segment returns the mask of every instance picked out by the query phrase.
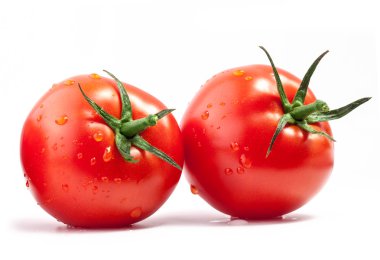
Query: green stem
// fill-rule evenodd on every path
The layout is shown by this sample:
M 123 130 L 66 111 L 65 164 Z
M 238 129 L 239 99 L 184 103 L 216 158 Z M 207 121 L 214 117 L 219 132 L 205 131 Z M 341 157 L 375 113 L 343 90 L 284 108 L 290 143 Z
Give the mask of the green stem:
M 325 101 L 317 100 L 316 101 L 310 104 L 306 105 L 302 105 L 295 108 L 290 112 L 290 115 L 296 120 L 301 121 L 308 117 L 310 115 L 319 112 L 328 112 L 329 110 L 329 108 Z
M 127 138 L 131 138 L 147 129 L 148 128 L 157 124 L 158 119 L 158 115 L 148 115 L 147 117 L 127 122 L 126 122 L 121 125 L 120 132 L 122 134 Z

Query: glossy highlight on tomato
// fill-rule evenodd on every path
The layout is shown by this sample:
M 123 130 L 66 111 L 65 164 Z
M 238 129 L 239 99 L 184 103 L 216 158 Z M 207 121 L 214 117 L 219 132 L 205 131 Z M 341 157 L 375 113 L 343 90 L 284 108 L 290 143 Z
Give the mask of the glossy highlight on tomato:
M 272 66 L 262 65 L 250 65 L 233 68 L 222 72 L 209 79 L 198 92 L 189 105 L 181 122 L 185 151 L 185 174 L 193 190 L 216 209 L 229 215 L 245 219 L 257 219 L 278 217 L 297 209 L 306 203 L 319 192 L 332 172 L 334 161 L 334 141 L 328 120 L 340 118 L 370 98 L 366 98 L 356 101 L 345 107 L 330 111 L 325 103 L 317 100 L 312 91 L 307 89 L 310 78 L 315 68 L 325 52 L 312 65 L 303 81 L 285 70 L 276 69 L 269 55 Z
M 36 104 L 25 121 L 21 138 L 21 160 L 28 186 L 40 206 L 58 220 L 72 226 L 97 228 L 126 226 L 142 220 L 154 213 L 169 197 L 179 180 L 181 173 L 180 168 L 183 163 L 183 149 L 180 129 L 175 119 L 159 100 L 134 86 L 116 81 L 96 74 L 74 76 L 54 85 Z M 121 131 L 118 127 L 118 120 L 122 116 L 128 117 L 128 111 L 122 103 L 130 101 L 133 121 L 143 124 L 146 120 L 134 120 L 149 117 L 155 119 L 148 126 L 132 125 L 139 130 L 135 133 L 129 132 L 130 136 L 124 136 L 128 131 L 127 127 L 122 127 L 126 122 L 120 123 Z M 107 124 L 102 116 L 88 102 L 93 101 L 116 122 L 116 126 Z M 175 167 L 148 150 L 152 147 L 168 160 L 175 161 Z M 119 85 L 127 91 L 130 100 L 118 92 Z M 134 160 L 130 163 L 127 159 Z M 133 144 L 139 144 L 142 148 Z

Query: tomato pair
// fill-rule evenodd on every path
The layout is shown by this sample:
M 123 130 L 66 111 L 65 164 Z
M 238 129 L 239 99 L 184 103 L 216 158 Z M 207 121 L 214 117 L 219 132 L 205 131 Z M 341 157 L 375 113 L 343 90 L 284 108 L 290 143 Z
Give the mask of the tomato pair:
M 90 227 L 113 227 L 129 225 L 145 218 L 154 213 L 168 198 L 178 182 L 184 161 L 187 177 L 191 185 L 192 192 L 198 194 L 215 208 L 231 216 L 249 219 L 268 218 L 284 215 L 300 207 L 319 191 L 330 174 L 333 166 L 333 139 L 328 120 L 340 118 L 370 98 L 363 98 L 339 109 L 330 110 L 325 102 L 317 100 L 308 88 L 311 76 L 325 52 L 311 66 L 302 81 L 284 70 L 276 69 L 269 54 L 263 48 L 272 66 L 254 65 L 227 70 L 211 78 L 197 94 L 189 106 L 182 120 L 182 133 L 170 110 L 153 97 L 139 89 L 121 82 L 109 72 L 110 79 L 95 74 L 73 77 L 53 86 L 39 101 L 28 116 L 23 129 L 21 141 L 21 159 L 27 183 L 41 207 L 60 221 L 73 226 Z

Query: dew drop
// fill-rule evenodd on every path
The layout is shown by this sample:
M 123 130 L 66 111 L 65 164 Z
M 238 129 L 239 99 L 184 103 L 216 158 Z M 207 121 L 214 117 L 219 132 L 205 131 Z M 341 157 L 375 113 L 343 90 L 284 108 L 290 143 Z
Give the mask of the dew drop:
M 199 192 L 195 185 L 190 185 L 190 190 L 192 194 L 197 195 Z
M 94 133 L 93 138 L 96 142 L 101 142 L 103 139 L 103 133 L 100 131 L 98 131 Z
M 246 168 L 251 168 L 252 166 L 252 161 L 248 158 L 247 158 L 245 154 L 243 154 L 240 156 L 240 160 L 239 160 L 243 167 Z
M 208 105 L 207 103 L 207 108 L 211 108 L 213 106 L 210 102 Z
M 130 213 L 130 217 L 133 218 L 138 218 L 142 215 L 142 211 L 141 207 L 136 207 L 138 208 L 134 208 Z
M 237 169 L 237 173 L 239 174 L 243 174 L 245 171 L 243 167 L 242 166 L 238 166 Z
M 114 182 L 118 184 L 120 184 L 122 181 L 122 179 L 120 178 L 114 178 Z
M 96 159 L 94 156 L 92 159 L 91 157 L 90 164 L 92 166 L 96 164 Z
M 62 189 L 64 192 L 68 192 L 69 188 L 69 185 L 67 184 L 62 184 Z
M 240 70 L 235 70 L 233 73 L 234 76 L 240 76 L 244 75 L 245 71 L 244 73 L 244 70 L 238 69 Z
M 27 180 L 25 184 L 28 189 L 30 186 L 30 184 L 28 180 Z
M 251 149 L 247 146 L 243 146 L 245 147 L 243 148 L 245 151 L 249 151 Z
M 225 168 L 224 172 L 226 176 L 227 175 L 231 175 L 233 172 L 234 171 L 230 168 Z
M 236 142 L 232 142 L 230 145 L 231 150 L 234 151 L 238 151 L 240 148 L 238 143 Z
M 74 85 L 75 81 L 70 79 L 68 81 L 67 79 L 64 83 L 64 85 L 69 86 Z
M 207 110 L 203 112 L 201 116 L 202 121 L 203 120 L 207 120 L 209 117 L 209 113 Z
M 78 153 L 77 156 L 78 159 L 82 159 L 83 158 L 83 154 L 82 153 Z
M 245 79 L 246 80 L 248 81 L 253 79 L 253 77 L 251 76 L 246 76 Z
M 98 191 L 98 186 L 94 185 L 92 189 L 92 192 L 95 193 Z
M 198 140 L 197 145 L 199 148 L 203 146 L 202 145 L 200 141 L 199 142 Z
M 104 152 L 103 157 L 104 162 L 108 162 L 112 159 L 113 153 L 112 155 L 111 147 L 110 146 L 106 147 L 106 148 Z
M 58 125 L 63 125 L 67 123 L 68 119 L 67 115 L 63 115 L 61 116 L 56 119 L 55 118 L 55 123 Z
M 108 182 L 109 180 L 109 178 L 105 176 L 100 178 L 102 179 L 101 180 L 104 182 Z
M 101 79 L 101 76 L 95 73 L 93 73 L 89 75 L 91 78 L 96 79 Z

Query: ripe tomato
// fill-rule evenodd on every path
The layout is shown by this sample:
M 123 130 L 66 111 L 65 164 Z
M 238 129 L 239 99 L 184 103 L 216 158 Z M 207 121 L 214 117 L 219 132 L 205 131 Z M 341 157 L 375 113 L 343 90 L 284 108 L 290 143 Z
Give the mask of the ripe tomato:
M 175 187 L 180 177 L 183 160 L 183 148 L 179 126 L 172 115 L 168 115 L 157 122 L 158 119 L 171 112 L 157 99 L 136 87 L 95 74 L 72 77 L 54 85 L 36 104 L 25 121 L 21 139 L 21 160 L 28 186 L 40 206 L 60 221 L 73 226 L 88 227 L 112 227 L 125 226 L 141 220 L 154 213 L 167 199 Z M 136 120 L 144 117 L 155 120 L 151 125 L 144 125 L 144 120 Z M 102 111 L 96 112 L 89 102 L 96 102 Z M 108 116 L 115 125 L 110 125 L 103 119 Z M 78 82 L 86 96 L 87 102 L 78 87 Z M 165 161 L 172 159 L 178 163 L 173 162 L 174 167 Z M 135 133 L 124 134 L 129 129 L 135 129 Z M 131 101 L 124 91 L 124 86 L 128 93 Z M 156 115 L 162 109 L 165 113 Z M 124 116 L 124 120 L 117 119 Z M 132 108 L 132 118 L 130 113 Z
M 306 89 L 313 71 L 325 52 L 312 65 L 302 84 L 300 79 L 282 69 L 276 70 L 274 66 L 252 65 L 234 68 L 219 73 L 205 83 L 191 102 L 182 120 L 182 131 L 184 138 L 186 176 L 191 185 L 191 191 L 199 195 L 215 208 L 229 215 L 246 219 L 268 218 L 280 216 L 296 209 L 303 205 L 321 189 L 331 173 L 334 161 L 333 144 L 331 129 L 326 119 L 336 119 L 348 113 L 344 108 L 351 110 L 369 99 L 360 100 L 340 109 L 329 111 L 324 102 L 317 101 L 313 93 Z M 282 101 L 293 100 L 297 94 L 299 102 L 287 103 Z M 286 97 L 280 97 L 283 90 Z M 299 85 L 304 94 L 298 91 Z

